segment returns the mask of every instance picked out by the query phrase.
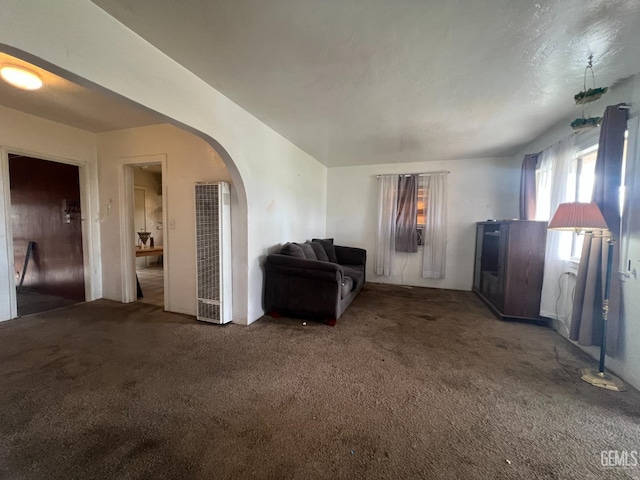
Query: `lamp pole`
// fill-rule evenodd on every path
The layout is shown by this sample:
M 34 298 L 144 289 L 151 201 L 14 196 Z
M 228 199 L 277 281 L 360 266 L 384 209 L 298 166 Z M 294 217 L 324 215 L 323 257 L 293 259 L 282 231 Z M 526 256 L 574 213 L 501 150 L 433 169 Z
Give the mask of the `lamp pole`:
M 607 240 L 608 245 L 606 275 L 603 304 L 602 309 L 603 326 L 602 327 L 602 336 L 599 366 L 599 375 L 604 377 L 605 359 L 606 351 L 607 329 L 609 302 L 610 293 L 611 275 L 614 241 L 610 236 Z

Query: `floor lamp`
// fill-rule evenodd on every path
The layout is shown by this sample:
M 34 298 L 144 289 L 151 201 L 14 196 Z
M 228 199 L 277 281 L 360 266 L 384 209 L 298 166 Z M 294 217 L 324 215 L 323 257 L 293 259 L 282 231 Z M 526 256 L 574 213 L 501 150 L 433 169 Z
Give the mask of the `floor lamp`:
M 573 231 L 577 234 L 586 233 L 591 233 L 595 230 L 608 230 L 608 226 L 601 211 L 596 203 L 584 203 L 574 202 L 560 204 L 548 226 L 548 229 Z M 605 372 L 606 338 L 612 266 L 614 241 L 610 234 L 601 236 L 606 239 L 608 247 L 604 295 L 602 307 L 602 337 L 600 349 L 600 357 L 598 370 L 586 368 L 581 369 L 581 378 L 592 385 L 616 391 L 624 391 L 625 387 L 621 380 L 614 376 Z

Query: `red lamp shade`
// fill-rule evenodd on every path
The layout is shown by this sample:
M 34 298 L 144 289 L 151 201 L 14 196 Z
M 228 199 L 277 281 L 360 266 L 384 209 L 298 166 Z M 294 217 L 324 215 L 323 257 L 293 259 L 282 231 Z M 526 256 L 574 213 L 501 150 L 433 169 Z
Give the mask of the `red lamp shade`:
M 549 223 L 548 229 L 561 230 L 569 230 L 578 232 L 583 231 L 604 230 L 609 229 L 603 215 L 596 203 L 585 203 L 573 202 L 571 203 L 563 203 L 559 205 L 553 217 Z

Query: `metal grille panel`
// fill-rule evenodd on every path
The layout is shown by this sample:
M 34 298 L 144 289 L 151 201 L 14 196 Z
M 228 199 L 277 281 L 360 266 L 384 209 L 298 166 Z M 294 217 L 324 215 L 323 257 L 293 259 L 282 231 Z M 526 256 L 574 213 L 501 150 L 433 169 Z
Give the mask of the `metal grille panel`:
M 197 317 L 200 318 L 218 322 L 221 320 L 220 315 L 220 305 L 218 304 L 208 303 L 198 300 L 197 311 Z
M 196 184 L 195 188 L 196 202 L 196 256 L 198 311 L 198 317 L 214 320 L 220 318 L 219 305 L 214 314 L 210 301 L 220 302 L 220 255 L 221 251 L 220 244 L 220 225 L 219 184 Z M 208 315 L 213 313 L 214 317 Z M 202 308 L 203 315 L 200 314 Z

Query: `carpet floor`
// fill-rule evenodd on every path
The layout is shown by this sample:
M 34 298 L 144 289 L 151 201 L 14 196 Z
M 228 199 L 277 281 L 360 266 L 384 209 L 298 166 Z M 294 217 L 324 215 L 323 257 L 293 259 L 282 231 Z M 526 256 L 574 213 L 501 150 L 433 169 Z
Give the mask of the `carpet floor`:
M 7 479 L 386 479 L 569 479 L 640 478 L 639 466 L 602 468 L 601 451 L 640 451 L 640 393 L 632 388 L 623 394 L 593 387 L 580 380 L 576 369 L 596 362 L 545 326 L 498 321 L 470 292 L 463 292 L 369 284 L 334 327 L 297 319 L 265 317 L 248 327 L 200 324 L 191 317 L 163 312 L 159 307 L 137 303 L 126 305 L 105 301 L 81 304 L 0 324 L 0 478 Z

